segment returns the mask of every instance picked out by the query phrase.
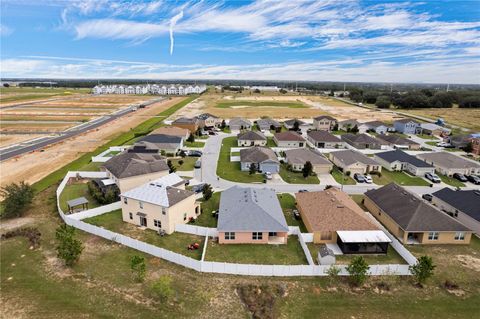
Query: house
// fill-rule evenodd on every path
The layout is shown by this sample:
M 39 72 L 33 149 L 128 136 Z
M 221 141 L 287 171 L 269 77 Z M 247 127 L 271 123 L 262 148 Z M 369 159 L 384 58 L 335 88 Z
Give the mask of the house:
M 256 123 L 260 131 L 264 132 L 265 131 L 273 130 L 277 132 L 280 132 L 282 127 L 282 123 L 281 125 L 279 122 L 269 118 L 264 118 L 266 119 L 260 119 L 256 121 Z
M 313 233 L 313 243 L 318 244 L 337 244 L 344 254 L 386 254 L 391 241 L 386 235 L 350 197 L 345 193 L 337 188 L 333 187 L 327 190 L 311 192 L 295 193 L 297 208 L 309 233 Z
M 291 149 L 285 151 L 286 162 L 292 166 L 292 171 L 301 171 L 307 161 L 311 163 L 313 167 L 313 172 L 320 174 L 328 174 L 333 168 L 333 164 L 325 158 L 322 154 L 307 148 L 300 148 L 296 149 Z
M 326 149 L 335 148 L 344 148 L 346 147 L 346 143 L 336 136 L 332 134 L 327 131 L 321 130 L 317 131 L 311 131 L 307 132 L 307 140 L 312 143 L 315 147 L 322 148 L 328 148 Z
M 423 177 L 427 173 L 434 173 L 435 169 L 433 165 L 427 163 L 419 159 L 400 150 L 389 151 L 380 153 L 376 153 L 373 158 L 377 162 L 385 168 L 390 171 L 406 171 L 412 175 L 417 176 Z
M 386 146 L 386 143 L 382 142 L 382 141 L 368 135 L 364 133 L 360 134 L 356 134 L 346 133 L 341 136 L 341 139 L 352 146 L 358 149 L 380 149 L 383 147 L 381 146 Z
M 467 146 L 472 140 L 472 136 L 470 135 L 462 134 L 464 135 L 460 135 L 450 136 L 448 139 L 450 144 L 457 148 L 463 148 Z
M 264 147 L 259 147 L 257 146 L 246 149 L 240 150 L 241 171 L 249 171 L 253 163 L 258 171 L 263 172 L 278 173 L 280 168 L 280 163 L 277 158 L 274 152 L 270 148 Z
M 252 123 L 248 120 L 241 118 L 232 118 L 229 122 L 228 124 L 231 131 L 249 130 L 251 129 L 252 125 Z
M 354 127 L 357 126 L 357 129 L 360 124 L 357 120 L 351 119 L 347 119 L 349 120 L 340 121 L 338 122 L 338 126 L 339 130 L 347 131 L 347 132 Z
M 436 206 L 441 210 L 448 213 L 448 214 L 456 219 L 475 233 L 480 235 L 480 190 L 461 190 L 455 191 L 447 187 L 432 194 L 432 204 Z
M 314 130 L 321 130 L 332 131 L 337 123 L 336 119 L 330 116 L 324 115 L 320 115 L 322 116 L 315 117 L 313 120 L 313 126 Z
M 157 154 L 149 154 L 137 153 L 123 152 L 113 157 L 103 164 L 102 169 L 107 173 L 107 177 L 116 183 L 121 192 L 127 191 L 135 187 L 164 176 L 168 174 L 169 168 L 165 158 Z
M 381 165 L 374 160 L 366 156 L 359 152 L 351 150 L 343 150 L 339 151 L 331 152 L 329 156 L 331 161 L 344 172 L 350 172 L 352 175 L 356 173 L 361 174 L 372 172 L 381 172 Z
M 473 137 L 471 141 L 472 143 L 472 153 L 476 155 L 480 155 L 480 137 Z
M 287 131 L 285 132 L 275 133 L 273 139 L 277 146 L 279 147 L 292 148 L 305 147 L 306 143 L 305 139 L 299 134 L 295 132 L 291 131 Z
M 218 235 L 218 240 L 220 244 L 286 244 L 289 229 L 286 222 L 281 206 L 274 190 L 269 189 L 251 188 L 243 188 L 235 186 L 226 190 L 221 193 L 217 225 Z
M 436 152 L 434 153 L 428 153 L 418 154 L 417 157 L 427 163 L 432 164 L 439 173 L 444 175 L 451 176 L 456 173 L 460 173 L 465 175 L 476 174 L 480 174 L 480 164 L 473 161 L 468 160 L 461 157 L 448 152 Z
M 368 128 L 368 130 L 372 130 L 376 132 L 378 134 L 384 134 L 388 131 L 389 127 L 387 125 L 380 121 L 372 121 L 364 123 Z
M 196 117 L 192 118 L 181 117 L 172 122 L 172 126 L 174 126 L 182 128 L 187 129 L 192 133 L 196 132 L 200 126 L 199 125 L 199 121 Z
M 396 149 L 400 149 L 419 150 L 421 147 L 421 145 L 408 139 L 403 137 L 396 134 L 391 134 L 387 135 L 381 134 L 376 136 L 376 138 L 387 143 L 387 145 Z
M 404 119 L 402 119 L 394 121 L 394 127 L 395 131 L 405 134 L 416 134 L 418 127 L 419 129 L 420 123 L 411 119 L 407 118 Z
M 125 222 L 157 231 L 163 231 L 167 234 L 172 234 L 175 230 L 175 225 L 188 223 L 191 219 L 196 219 L 201 212 L 199 202 L 196 201 L 195 193 L 185 189 L 185 181 L 175 173 L 172 173 L 122 193 L 121 198 L 122 217 Z
M 170 154 L 176 154 L 178 150 L 183 147 L 183 137 L 161 134 L 150 134 L 143 137 L 137 141 L 134 145 L 140 145 L 144 144 L 148 146 L 150 145 L 156 147 L 159 151 L 163 151 Z
M 204 113 L 199 115 L 198 114 L 197 118 L 199 121 L 199 127 L 205 128 L 220 127 L 222 123 L 222 119 L 216 116 L 209 113 Z
M 418 126 L 416 134 L 421 134 L 435 136 L 446 136 L 450 134 L 451 130 L 447 128 L 431 123 L 421 123 L 419 127 Z
M 295 123 L 298 123 L 298 127 L 300 130 L 304 130 L 308 128 L 310 125 L 307 123 L 303 121 L 296 119 L 292 119 L 284 121 L 284 126 L 289 130 L 293 130 L 295 127 Z
M 452 217 L 442 212 L 436 208 L 402 187 L 393 182 L 378 189 L 370 190 L 365 193 L 364 205 L 386 228 L 404 244 L 416 243 L 421 244 L 469 244 L 473 232 Z
M 185 141 L 187 140 L 190 134 L 190 130 L 182 128 L 173 126 L 163 126 L 151 132 L 150 134 L 154 135 L 155 134 L 159 134 L 171 136 L 176 136 L 181 138 Z
M 263 133 L 255 131 L 246 131 L 238 134 L 237 137 L 238 142 L 238 146 L 266 146 L 267 143 L 267 139 Z

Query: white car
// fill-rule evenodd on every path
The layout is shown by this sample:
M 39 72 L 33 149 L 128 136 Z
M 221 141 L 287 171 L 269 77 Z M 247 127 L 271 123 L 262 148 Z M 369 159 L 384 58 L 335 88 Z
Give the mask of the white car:
M 370 175 L 364 175 L 365 182 L 369 184 L 373 183 L 373 181 Z
M 444 142 L 440 142 L 435 145 L 438 147 L 450 147 L 451 145 L 451 144 Z
M 265 176 L 267 180 L 271 180 L 273 178 L 272 173 L 268 172 L 267 173 L 266 171 Z

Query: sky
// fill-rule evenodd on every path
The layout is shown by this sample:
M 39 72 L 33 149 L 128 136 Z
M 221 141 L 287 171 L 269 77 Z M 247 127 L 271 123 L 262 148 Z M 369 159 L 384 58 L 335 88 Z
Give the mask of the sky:
M 71 0 L 2 0 L 0 28 L 0 73 L 2 77 L 63 78 L 208 79 L 373 82 L 444 83 L 480 84 L 480 1 L 394 1 L 326 0 L 309 1 L 299 0 L 279 1 L 178 1 L 156 0 L 149 1 Z

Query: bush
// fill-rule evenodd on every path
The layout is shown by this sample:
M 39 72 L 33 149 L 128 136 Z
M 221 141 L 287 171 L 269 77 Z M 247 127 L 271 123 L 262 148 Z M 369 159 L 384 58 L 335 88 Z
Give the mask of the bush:
M 36 228 L 30 227 L 26 227 L 22 228 L 18 228 L 1 235 L 2 240 L 11 238 L 19 236 L 26 237 L 29 241 L 30 245 L 36 248 L 41 245 L 40 244 L 40 239 L 41 235 L 40 231 Z
M 178 163 L 181 167 L 184 163 L 184 161 L 183 160 L 179 160 Z
M 145 258 L 137 255 L 135 255 L 131 257 L 130 262 L 130 267 L 135 280 L 139 282 L 143 282 L 145 278 L 146 273 L 146 269 Z
M 152 286 L 151 289 L 153 294 L 158 298 L 164 301 L 169 299 L 174 293 L 174 291 L 172 287 L 172 281 L 171 277 L 166 275 L 162 275 Z
M 19 184 L 13 183 L 1 188 L 0 194 L 4 199 L 2 203 L 4 210 L 1 216 L 3 218 L 18 217 L 22 216 L 24 212 L 31 203 L 33 199 L 34 195 L 34 190 L 29 184 L 22 181 Z
M 331 283 L 332 282 L 337 279 L 339 274 L 340 274 L 341 270 L 340 268 L 334 265 L 331 265 L 326 271 L 326 273 L 330 279 Z
M 434 270 L 436 267 L 433 262 L 432 258 L 428 256 L 421 256 L 415 265 L 409 267 L 410 270 L 419 285 L 423 285 L 429 277 L 430 278 L 433 274 Z
M 80 241 L 74 238 L 75 232 L 75 228 L 64 224 L 57 228 L 55 236 L 58 243 L 56 248 L 58 257 L 64 260 L 66 266 L 73 266 L 78 260 L 82 251 L 83 251 L 83 247 Z
M 367 278 L 367 274 L 369 269 L 369 265 L 368 264 L 362 256 L 356 256 L 358 257 L 354 257 L 350 263 L 346 268 L 347 271 L 350 275 L 350 279 L 352 283 L 356 286 L 360 286 L 363 285 Z

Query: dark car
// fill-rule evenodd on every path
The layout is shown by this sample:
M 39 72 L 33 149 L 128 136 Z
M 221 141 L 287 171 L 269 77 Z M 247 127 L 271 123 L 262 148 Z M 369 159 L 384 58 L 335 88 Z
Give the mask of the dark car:
M 192 191 L 196 193 L 198 193 L 202 192 L 204 187 L 206 184 L 207 183 L 203 183 L 199 184 L 192 186 Z
M 470 175 L 468 176 L 467 177 L 468 181 L 469 181 L 474 184 L 476 185 L 480 185 L 480 177 L 474 175 Z
M 309 191 L 305 189 L 301 189 L 297 192 L 302 193 L 307 192 Z
M 424 194 L 423 193 L 422 198 L 430 202 L 431 200 L 432 202 L 432 195 L 430 194 Z
M 361 183 L 365 183 L 366 181 L 363 175 L 361 174 L 356 173 L 354 174 L 354 178 L 357 182 Z
M 188 156 L 195 157 L 201 157 L 203 153 L 200 151 L 194 150 L 192 150 L 188 152 Z
M 466 176 L 460 173 L 455 173 L 454 175 L 453 173 L 453 178 L 454 178 L 462 182 L 466 182 L 468 181 L 466 177 L 464 177 Z

